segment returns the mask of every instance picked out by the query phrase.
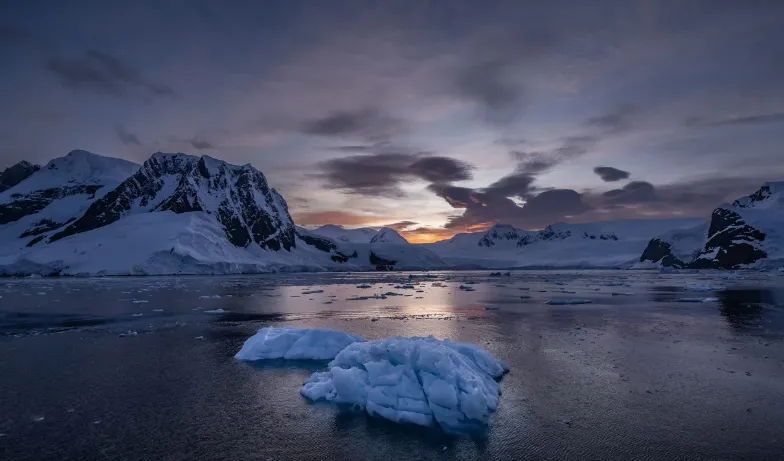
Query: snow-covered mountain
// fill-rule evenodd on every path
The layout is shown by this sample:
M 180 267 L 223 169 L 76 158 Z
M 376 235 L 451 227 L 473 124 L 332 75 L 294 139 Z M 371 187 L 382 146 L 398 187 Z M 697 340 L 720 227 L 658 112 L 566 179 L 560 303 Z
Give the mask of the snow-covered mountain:
M 342 226 L 329 224 L 317 228 L 310 231 L 312 233 L 338 241 L 357 243 L 369 243 L 378 233 L 377 229 L 367 228 L 347 229 Z
M 0 274 L 105 274 L 134 275 L 183 273 L 246 273 L 313 270 L 358 270 L 444 267 L 439 257 L 426 249 L 409 244 L 398 235 L 385 232 L 378 242 L 370 243 L 371 237 L 360 243 L 331 239 L 295 226 L 282 196 L 269 186 L 263 174 L 250 165 L 237 166 L 206 156 L 199 157 L 182 154 L 155 154 L 141 166 L 76 150 L 62 159 L 56 159 L 44 168 L 1 195 L 7 202 L 0 202 L 0 215 L 15 220 L 0 227 L 0 236 L 13 236 L 18 243 L 0 251 Z
M 0 193 L 11 188 L 24 180 L 40 169 L 40 165 L 33 165 L 26 161 L 21 161 L 16 164 L 11 166 L 0 172 Z
M 270 188 L 263 174 L 250 165 L 236 166 L 205 156 L 199 157 L 182 154 L 156 153 L 139 168 L 137 172 L 123 181 L 120 185 L 90 206 L 83 216 L 50 238 L 51 242 L 76 234 L 90 231 L 110 224 L 125 216 L 148 212 L 171 211 L 177 214 L 191 212 L 205 212 L 213 216 L 222 226 L 229 242 L 238 247 L 246 247 L 252 242 L 265 249 L 290 249 L 295 246 L 295 229 L 284 200 L 275 190 Z
M 459 267 L 622 267 L 633 264 L 652 236 L 675 228 L 694 225 L 700 220 L 690 219 L 666 219 L 662 220 L 624 220 L 579 224 L 557 223 L 539 231 L 527 231 L 503 224 L 497 224 L 483 233 L 457 235 L 451 239 L 426 245 L 447 263 Z
M 124 160 L 104 157 L 81 150 L 75 150 L 63 157 L 54 159 L 41 168 L 23 161 L 5 171 L 13 169 L 24 177 L 14 185 L 0 193 L 0 255 L 18 251 L 26 246 L 32 246 L 42 241 L 67 224 L 79 218 L 90 205 L 138 169 L 138 165 Z
M 772 265 L 781 265 L 784 261 L 784 182 L 773 182 L 765 184 L 754 193 L 714 209 L 710 219 L 693 228 L 673 231 L 651 239 L 640 258 L 641 267 L 651 263 L 668 267 L 731 269 Z
M 399 234 L 396 230 L 389 228 L 383 226 L 377 233 L 370 241 L 369 243 L 374 244 L 392 244 L 405 245 L 409 243 L 406 239 Z

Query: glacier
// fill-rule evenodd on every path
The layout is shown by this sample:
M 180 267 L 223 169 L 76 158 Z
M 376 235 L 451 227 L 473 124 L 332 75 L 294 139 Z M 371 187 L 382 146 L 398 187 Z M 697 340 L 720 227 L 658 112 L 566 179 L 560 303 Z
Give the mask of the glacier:
M 328 366 L 328 371 L 315 373 L 303 385 L 300 392 L 308 400 L 350 405 L 363 409 L 370 415 L 383 418 L 393 422 L 438 427 L 447 432 L 453 433 L 480 429 L 488 425 L 490 417 L 499 405 L 501 391 L 498 381 L 508 370 L 508 366 L 483 349 L 473 345 L 429 337 L 397 337 L 366 342 L 354 342 L 341 351 Z
M 305 360 L 325 360 L 334 359 L 338 353 L 351 344 L 366 341 L 362 337 L 337 330 L 321 329 L 304 329 L 289 327 L 266 327 L 260 329 L 256 334 L 248 339 L 240 350 L 235 356 L 236 359 L 244 361 L 254 361 L 270 359 Z

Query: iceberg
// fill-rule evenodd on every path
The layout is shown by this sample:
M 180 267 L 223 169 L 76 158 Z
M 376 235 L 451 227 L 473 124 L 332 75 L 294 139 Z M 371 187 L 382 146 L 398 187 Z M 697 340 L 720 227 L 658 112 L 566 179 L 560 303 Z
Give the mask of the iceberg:
M 498 408 L 501 391 L 497 380 L 508 371 L 508 366 L 483 349 L 469 344 L 437 339 L 431 337 L 397 337 L 367 342 L 354 342 L 341 351 L 328 366 L 328 371 L 314 373 L 304 384 L 299 393 L 311 401 L 323 401 L 360 407 L 370 415 L 380 417 L 394 422 L 439 427 L 446 432 L 458 432 L 485 427 L 489 422 L 490 415 Z
M 351 344 L 365 341 L 365 339 L 359 336 L 340 331 L 324 329 L 304 329 L 288 327 L 266 327 L 260 329 L 255 335 L 246 340 L 243 346 L 235 356 L 237 360 L 252 361 L 271 359 L 312 360 L 329 360 L 335 358 L 338 353 Z

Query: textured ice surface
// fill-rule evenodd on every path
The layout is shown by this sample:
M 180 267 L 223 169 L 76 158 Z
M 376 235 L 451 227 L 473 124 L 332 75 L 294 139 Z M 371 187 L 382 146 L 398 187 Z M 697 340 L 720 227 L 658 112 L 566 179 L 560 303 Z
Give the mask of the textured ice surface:
M 508 371 L 507 365 L 479 347 L 468 344 L 436 339 L 432 337 L 395 337 L 383 340 L 353 343 L 340 352 L 330 364 L 328 371 L 313 374 L 300 390 L 301 394 L 312 401 L 324 400 L 335 403 L 355 405 L 364 409 L 372 416 L 378 416 L 394 422 L 440 427 L 447 432 L 458 432 L 487 425 L 491 414 L 498 407 L 500 396 L 500 385 L 495 381 Z
M 325 360 L 332 359 L 347 346 L 353 343 L 366 341 L 362 337 L 339 331 L 324 329 L 302 329 L 285 327 L 281 328 L 267 327 L 260 330 L 246 341 L 241 349 L 234 357 L 240 360 L 249 361 L 284 358 L 282 359 Z

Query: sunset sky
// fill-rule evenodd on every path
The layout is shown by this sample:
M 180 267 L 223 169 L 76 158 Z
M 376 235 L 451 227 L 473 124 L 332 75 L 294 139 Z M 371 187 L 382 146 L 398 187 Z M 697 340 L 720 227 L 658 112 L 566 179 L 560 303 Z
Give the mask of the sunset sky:
M 336 1 L 28 1 L 5 2 L 0 20 L 0 170 L 20 160 L 42 163 L 76 148 L 142 162 L 156 151 L 207 154 L 236 164 L 251 163 L 285 196 L 296 223 L 308 226 L 332 223 L 353 227 L 391 225 L 413 242 L 430 241 L 501 222 L 535 230 L 555 221 L 580 222 L 625 218 L 703 216 L 722 201 L 753 190 L 766 180 L 784 180 L 784 1 L 663 0 L 571 1 Z

